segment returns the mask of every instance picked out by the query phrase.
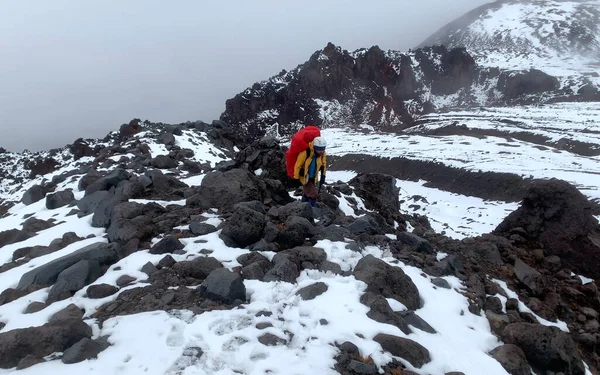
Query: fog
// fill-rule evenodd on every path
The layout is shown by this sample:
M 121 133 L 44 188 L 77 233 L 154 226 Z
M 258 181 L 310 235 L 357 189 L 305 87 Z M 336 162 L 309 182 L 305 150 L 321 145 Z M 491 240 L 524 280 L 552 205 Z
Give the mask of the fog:
M 208 122 L 218 118 L 225 108 L 225 101 L 258 81 L 266 79 L 284 69 L 289 70 L 306 61 L 310 55 L 330 42 L 349 50 L 378 45 L 384 49 L 406 50 L 417 45 L 443 25 L 488 0 L 423 0 L 411 2 L 400 0 L 359 1 L 325 0 L 233 0 L 218 2 L 195 0 L 162 1 L 154 0 L 52 0 L 0 1 L 0 145 L 12 151 L 37 150 L 63 146 L 79 138 L 101 137 L 133 118 L 172 123 L 199 120 Z

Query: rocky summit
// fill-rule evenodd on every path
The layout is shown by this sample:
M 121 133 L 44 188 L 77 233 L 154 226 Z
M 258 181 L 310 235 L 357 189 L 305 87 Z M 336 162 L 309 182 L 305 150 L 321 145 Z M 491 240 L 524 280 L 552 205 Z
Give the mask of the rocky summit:
M 79 138 L 62 148 L 39 152 L 13 153 L 0 148 L 0 373 L 45 374 L 342 374 L 587 375 L 600 373 L 600 224 L 600 110 L 593 98 L 572 90 L 574 82 L 552 76 L 546 66 L 539 71 L 485 66 L 482 53 L 470 42 L 484 21 L 506 19 L 510 7 L 526 7 L 541 18 L 540 8 L 569 21 L 574 14 L 594 16 L 593 3 L 569 8 L 570 1 L 508 1 L 486 6 L 460 20 L 466 29 L 453 32 L 447 46 L 426 46 L 403 53 L 372 48 L 349 52 L 330 43 L 297 68 L 259 83 L 229 100 L 219 121 L 169 124 L 131 119 L 102 139 Z M 287 176 L 285 154 L 295 128 L 316 123 L 327 142 L 327 174 L 315 206 L 302 201 L 301 185 Z M 480 48 L 502 49 L 519 43 L 493 44 L 494 37 Z M 597 29 L 585 22 L 581 41 Z

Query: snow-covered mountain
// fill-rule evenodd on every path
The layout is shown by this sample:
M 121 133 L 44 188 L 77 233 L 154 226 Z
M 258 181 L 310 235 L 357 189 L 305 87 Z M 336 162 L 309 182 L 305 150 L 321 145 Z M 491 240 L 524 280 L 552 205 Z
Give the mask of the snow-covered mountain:
M 495 67 L 505 70 L 515 70 L 538 69 L 560 79 L 562 87 L 571 87 L 574 92 L 581 90 L 590 93 L 597 92 L 600 85 L 600 0 L 575 0 L 571 1 L 545 0 L 501 0 L 482 6 L 445 26 L 423 42 L 420 46 L 444 45 L 450 48 L 465 47 L 480 66 Z
M 228 101 L 221 120 L 170 125 L 134 119 L 102 139 L 79 139 L 65 147 L 43 152 L 10 153 L 0 147 L 0 374 L 239 374 L 532 375 L 588 375 L 600 373 L 600 181 L 600 107 L 587 92 L 578 93 L 590 59 L 562 77 L 538 61 L 575 49 L 590 58 L 597 44 L 587 36 L 598 28 L 586 19 L 596 17 L 592 1 L 572 2 L 495 2 L 448 26 L 453 41 L 470 40 L 470 48 L 427 47 L 404 53 L 373 48 L 349 52 L 330 44 L 296 69 L 258 83 Z M 308 122 L 319 124 L 328 143 L 326 180 L 315 208 L 301 202 L 299 185 L 286 176 L 285 153 L 291 132 Z M 477 30 L 495 30 L 490 24 L 516 19 L 536 32 L 507 23 L 505 44 L 479 43 Z M 532 53 L 521 57 L 534 65 L 492 65 L 495 52 L 518 53 L 515 46 L 530 42 Z M 557 43 L 568 27 L 572 44 Z M 550 27 L 543 22 L 541 9 L 546 9 Z

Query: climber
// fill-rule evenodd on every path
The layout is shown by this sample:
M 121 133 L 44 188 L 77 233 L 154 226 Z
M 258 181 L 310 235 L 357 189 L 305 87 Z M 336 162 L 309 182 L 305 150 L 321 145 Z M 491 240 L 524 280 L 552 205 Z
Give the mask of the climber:
M 319 191 L 324 183 L 326 171 L 326 143 L 325 139 L 319 136 L 309 143 L 305 152 L 301 152 L 297 155 L 297 159 L 294 166 L 294 179 L 299 180 L 303 187 L 302 202 L 309 202 L 314 207 L 319 194 L 316 185 L 319 184 Z M 319 172 L 321 172 L 321 177 L 319 181 L 318 177 Z

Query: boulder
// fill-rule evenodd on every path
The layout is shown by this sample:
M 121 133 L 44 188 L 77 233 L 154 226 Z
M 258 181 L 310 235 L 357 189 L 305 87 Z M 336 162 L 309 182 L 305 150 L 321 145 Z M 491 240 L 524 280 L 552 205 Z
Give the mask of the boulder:
M 387 334 L 378 334 L 372 339 L 382 346 L 383 350 L 390 352 L 392 355 L 400 357 L 408 361 L 412 365 L 417 368 L 419 368 L 431 361 L 429 352 L 426 348 L 412 340 Z
M 66 189 L 68 190 L 61 191 L 54 193 L 52 193 L 46 196 L 46 208 L 50 210 L 58 208 L 65 206 L 69 204 L 75 200 L 74 195 L 71 189 Z
M 59 352 L 63 352 L 79 341 L 84 338 L 90 338 L 92 334 L 92 329 L 81 320 L 73 319 L 68 319 L 45 324 L 38 327 L 32 327 L 12 330 L 7 332 L 0 333 L 0 368 L 8 369 L 17 366 L 22 359 L 29 355 L 41 359 L 53 353 Z
M 112 187 L 116 188 L 121 181 L 125 181 L 131 179 L 131 174 L 124 169 L 118 168 L 111 172 L 107 175 L 98 179 L 90 185 L 85 188 L 85 196 L 89 195 L 97 191 L 109 191 Z
M 513 344 L 521 348 L 527 359 L 534 371 L 551 371 L 555 373 L 563 372 L 566 375 L 585 375 L 585 369 L 576 344 L 568 334 L 555 327 L 550 327 L 538 324 L 530 323 L 514 323 L 508 325 L 502 333 L 502 339 L 505 344 Z
M 519 208 L 508 215 L 496 228 L 494 232 L 508 238 L 519 228 L 526 234 L 527 240 L 543 244 L 548 256 L 559 256 L 562 266 L 591 278 L 596 279 L 600 278 L 600 244 L 600 231 L 597 220 L 592 213 L 592 205 L 589 201 L 576 187 L 565 181 L 553 178 L 549 180 L 534 180 L 531 185 Z
M 80 249 L 62 257 L 53 260 L 29 271 L 22 276 L 19 282 L 17 289 L 24 289 L 31 285 L 37 285 L 48 286 L 55 283 L 60 273 L 75 264 L 83 260 L 96 261 L 101 266 L 114 264 L 118 259 L 118 247 L 114 244 L 98 243 L 94 243 Z
M 66 364 L 71 364 L 81 362 L 85 360 L 90 359 L 96 358 L 98 354 L 110 346 L 107 341 L 92 340 L 89 338 L 85 337 L 66 350 L 63 354 L 61 361 Z
M 211 272 L 198 289 L 201 296 L 226 303 L 231 304 L 237 300 L 246 301 L 246 289 L 244 285 L 242 277 L 238 274 L 231 271 L 225 268 L 218 268 Z
M 535 295 L 540 295 L 544 293 L 545 287 L 545 283 L 542 274 L 522 261 L 522 260 L 518 258 L 515 260 L 514 271 L 516 276 L 518 280 L 522 283 Z
M 324 293 L 328 290 L 328 285 L 322 282 L 317 282 L 301 289 L 295 294 L 298 295 L 304 300 L 311 300 Z
M 55 283 L 51 289 L 48 296 L 47 303 L 52 303 L 56 301 L 63 300 L 72 297 L 74 293 L 78 291 L 87 285 L 93 282 L 100 277 L 102 273 L 100 263 L 94 259 L 90 260 L 84 259 L 67 268 L 59 274 Z
M 382 260 L 375 257 L 369 254 L 361 259 L 356 266 L 353 272 L 356 279 L 364 282 L 368 285 L 366 291 L 368 291 L 380 294 L 387 298 L 393 298 L 405 305 L 408 309 L 415 310 L 421 307 L 421 302 L 419 292 L 417 288 L 410 278 L 400 268 L 391 266 Z
M 172 253 L 177 250 L 181 250 L 186 246 L 178 240 L 175 236 L 168 235 L 163 238 L 152 247 L 149 252 L 151 254 L 165 254 Z
M 97 285 L 92 285 L 87 288 L 86 293 L 88 298 L 93 299 L 98 299 L 107 297 L 112 295 L 118 292 L 118 288 L 112 285 L 104 284 L 95 284 Z
M 353 187 L 358 197 L 363 199 L 367 209 L 374 210 L 378 212 L 388 220 L 388 224 L 393 224 L 390 220 L 394 220 L 398 218 L 400 208 L 399 197 L 400 188 L 396 187 L 396 179 L 392 176 L 383 174 L 371 173 L 369 174 L 360 174 L 351 179 L 348 184 Z
M 506 344 L 497 347 L 489 353 L 492 357 L 498 361 L 509 374 L 514 375 L 531 375 L 531 369 L 522 350 L 518 346 L 510 344 Z
M 30 205 L 34 203 L 39 201 L 45 197 L 46 192 L 42 185 L 34 185 L 28 189 L 24 194 L 21 200 L 22 203 L 26 205 Z
M 231 239 L 240 247 L 246 247 L 260 240 L 262 236 L 266 223 L 265 215 L 246 207 L 239 207 L 226 222 L 222 230 L 221 234 Z

